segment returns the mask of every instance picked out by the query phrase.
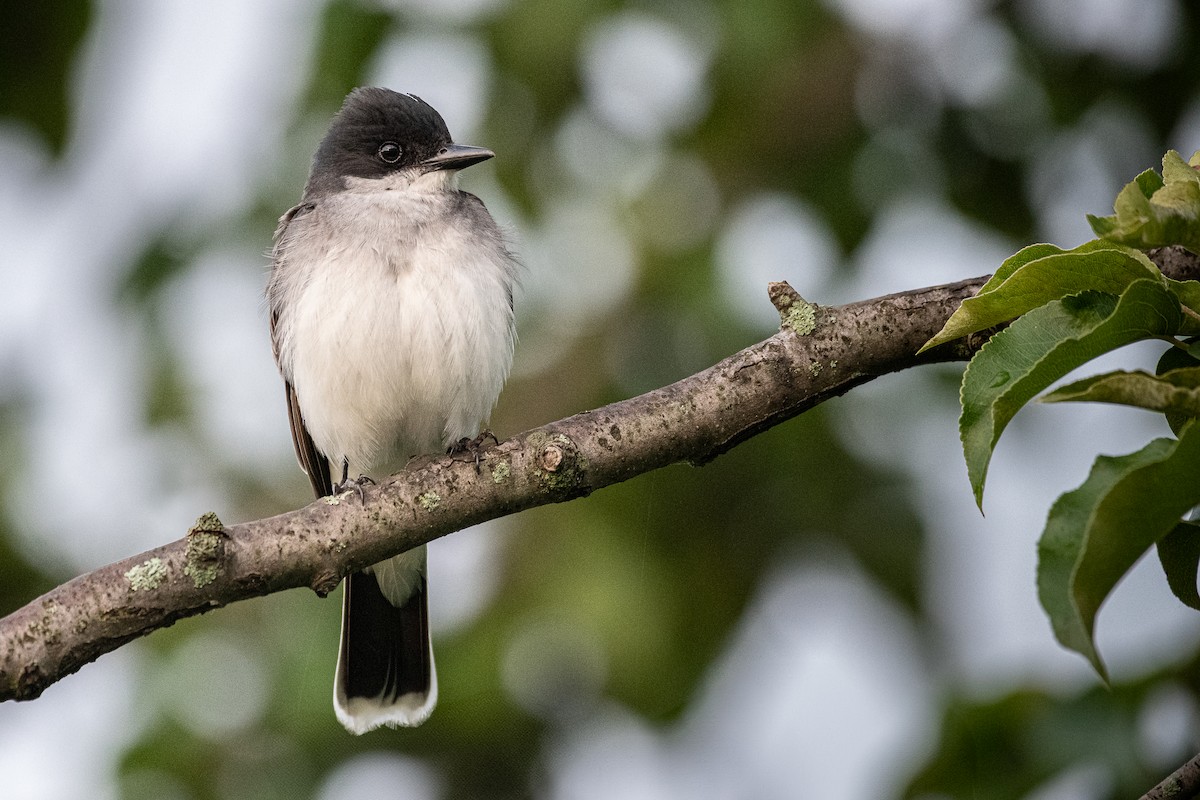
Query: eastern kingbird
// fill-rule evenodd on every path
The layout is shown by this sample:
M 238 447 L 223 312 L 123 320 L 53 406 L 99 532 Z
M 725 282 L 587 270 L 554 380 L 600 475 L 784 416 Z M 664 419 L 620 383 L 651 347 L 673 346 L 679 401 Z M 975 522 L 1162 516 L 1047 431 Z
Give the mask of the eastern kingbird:
M 301 202 L 282 217 L 274 237 L 273 266 L 267 290 L 274 355 L 284 380 L 294 448 L 318 498 L 349 487 L 349 475 L 398 468 L 412 455 L 442 451 L 478 434 L 491 411 L 509 371 L 514 347 L 513 288 L 518 266 L 494 220 L 478 198 L 457 188 L 458 171 L 494 156 L 490 150 L 454 143 L 440 114 L 420 98 L 380 88 L 357 88 L 348 95 L 316 152 Z M 348 576 L 345 586 L 340 648 L 333 693 L 337 718 L 357 735 L 382 725 L 417 726 L 427 719 L 436 702 L 437 686 L 427 615 L 426 550 L 422 546 Z

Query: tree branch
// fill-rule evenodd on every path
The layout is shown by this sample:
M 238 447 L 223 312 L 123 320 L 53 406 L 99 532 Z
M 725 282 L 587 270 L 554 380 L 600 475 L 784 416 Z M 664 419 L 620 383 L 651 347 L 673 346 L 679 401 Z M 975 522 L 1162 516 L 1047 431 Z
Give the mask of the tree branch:
M 267 519 L 226 526 L 213 514 L 203 516 L 184 538 L 77 577 L 0 620 L 0 700 L 36 698 L 47 687 L 108 651 L 173 622 L 243 599 L 306 585 L 324 597 L 346 574 L 464 527 L 539 505 L 569 500 L 675 462 L 702 464 L 751 437 L 875 377 L 922 364 L 967 359 L 987 337 L 968 337 L 916 355 L 963 299 L 972 295 L 986 279 L 978 279 L 906 292 L 837 307 L 808 304 L 786 284 L 771 284 L 771 298 L 781 313 L 781 331 L 695 375 L 652 392 L 527 431 L 481 452 L 481 459 L 445 456 L 416 458 L 405 470 L 367 491 L 361 504 L 356 493 L 320 500 L 298 510 Z M 1172 278 L 1200 278 L 1200 258 L 1173 249 L 1152 255 Z
M 1161 782 L 1146 793 L 1140 800 L 1189 800 L 1200 795 L 1200 754 L 1193 757 Z

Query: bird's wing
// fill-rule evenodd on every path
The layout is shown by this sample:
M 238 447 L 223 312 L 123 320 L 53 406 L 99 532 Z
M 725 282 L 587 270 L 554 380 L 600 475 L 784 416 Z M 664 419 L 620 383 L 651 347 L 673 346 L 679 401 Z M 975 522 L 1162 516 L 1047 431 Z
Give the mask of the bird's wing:
M 293 442 L 299 463 L 309 479 L 317 498 L 333 494 L 329 461 L 317 448 L 305 425 L 297 394 L 290 380 L 285 376 L 285 390 L 289 420 Z M 281 218 L 274 236 L 274 244 L 272 250 L 273 270 L 279 270 L 287 254 L 287 228 L 293 221 L 315 210 L 315 203 L 304 203 L 291 209 Z M 279 310 L 275 305 L 278 298 L 268 291 L 268 301 L 271 305 L 270 312 L 270 323 L 273 352 L 277 363 L 279 363 L 280 347 L 277 332 Z

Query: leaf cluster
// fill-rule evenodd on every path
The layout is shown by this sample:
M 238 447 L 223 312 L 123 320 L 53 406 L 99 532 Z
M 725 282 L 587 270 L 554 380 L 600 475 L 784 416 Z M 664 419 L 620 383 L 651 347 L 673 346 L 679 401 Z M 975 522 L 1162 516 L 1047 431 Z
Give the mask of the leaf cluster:
M 1143 251 L 1176 244 L 1200 254 L 1200 151 L 1188 163 L 1174 150 L 1164 156 L 1162 174 L 1147 170 L 1119 192 L 1112 217 L 1088 217 L 1098 238 L 1068 251 L 1046 243 L 1028 246 L 1006 260 L 975 296 L 965 301 L 923 350 L 976 332 L 997 330 L 969 363 L 962 380 L 960 432 L 970 483 L 980 509 L 990 458 L 1001 434 L 1017 412 L 1056 381 L 1094 358 L 1134 342 L 1155 338 L 1170 344 L 1154 373 L 1114 371 L 1070 383 L 1040 397 L 1043 402 L 1087 401 L 1126 405 L 1164 414 L 1175 436 L 1155 439 L 1133 454 L 1098 457 L 1086 481 L 1054 502 L 1039 544 L 1038 592 L 1059 642 L 1087 657 L 1102 677 L 1108 678 L 1094 639 L 1096 614 L 1117 583 L 1149 548 L 1156 546 L 1171 589 L 1182 602 L 1200 609 L 1196 580 L 1200 553 L 1200 526 L 1183 518 L 1200 503 L 1200 413 L 1200 348 L 1194 342 L 1200 331 L 1200 282 L 1168 279 Z

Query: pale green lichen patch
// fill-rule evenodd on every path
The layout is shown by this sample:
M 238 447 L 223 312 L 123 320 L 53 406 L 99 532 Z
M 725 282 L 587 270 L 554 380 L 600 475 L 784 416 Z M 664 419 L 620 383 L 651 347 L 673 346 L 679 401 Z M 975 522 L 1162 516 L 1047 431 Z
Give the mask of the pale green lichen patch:
M 781 314 L 782 326 L 790 329 L 799 335 L 810 335 L 816 328 L 816 306 L 801 299 L 795 299 Z
M 196 588 L 201 588 L 213 582 L 220 574 L 221 568 L 220 564 L 223 551 L 223 533 L 192 529 L 187 538 L 187 549 L 184 573 L 191 578 Z
M 322 502 L 323 502 L 329 505 L 336 505 L 340 504 L 340 499 L 335 495 L 329 495 L 321 498 Z
M 169 576 L 169 568 L 159 557 L 153 557 L 131 568 L 123 574 L 133 591 L 149 591 L 158 588 Z
M 441 499 L 437 493 L 432 491 L 428 491 L 421 494 L 416 498 L 419 505 L 427 511 L 431 511 L 435 509 L 440 505 Z
M 501 484 L 507 481 L 511 475 L 511 467 L 508 461 L 501 461 L 492 469 L 491 473 L 493 482 L 497 484 Z
M 215 512 L 207 512 L 199 517 L 191 529 L 191 532 L 206 532 L 219 533 L 224 531 L 224 525 L 219 519 Z

